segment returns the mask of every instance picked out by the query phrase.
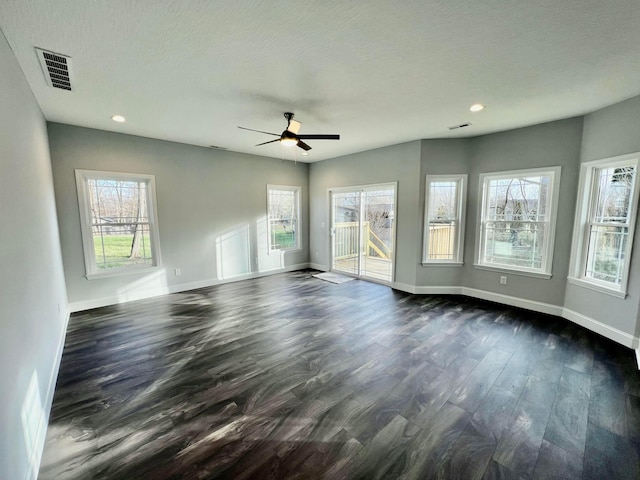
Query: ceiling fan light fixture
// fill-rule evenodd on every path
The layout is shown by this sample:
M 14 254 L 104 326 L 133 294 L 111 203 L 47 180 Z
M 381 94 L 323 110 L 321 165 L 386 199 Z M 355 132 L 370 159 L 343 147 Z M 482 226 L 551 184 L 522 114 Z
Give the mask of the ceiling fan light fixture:
M 299 139 L 293 134 L 287 130 L 286 130 L 282 133 L 280 142 L 283 146 L 292 147 L 297 145 L 299 141 Z

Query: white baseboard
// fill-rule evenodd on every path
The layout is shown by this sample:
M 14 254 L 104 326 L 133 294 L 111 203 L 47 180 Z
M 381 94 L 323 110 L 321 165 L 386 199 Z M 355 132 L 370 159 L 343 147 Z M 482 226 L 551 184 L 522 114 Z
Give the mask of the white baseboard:
M 400 282 L 393 282 L 392 288 L 408 293 L 415 294 L 423 294 L 427 295 L 429 294 L 436 295 L 440 294 L 445 295 L 457 295 L 461 294 L 461 287 L 453 286 L 417 286 Z
M 127 292 L 126 296 L 118 295 L 74 302 L 69 304 L 69 311 L 72 313 L 97 308 L 151 298 L 172 293 L 176 293 L 208 287 L 220 284 L 230 283 L 292 271 L 304 269 L 310 267 L 310 263 L 300 263 L 277 269 L 240 275 L 222 280 L 216 279 L 209 279 L 152 289 L 143 289 L 131 292 Z
M 461 293 L 464 295 L 480 299 L 517 307 L 551 315 L 562 316 L 563 307 L 545 303 L 502 294 L 465 287 L 461 287 Z
M 66 334 L 71 312 L 68 309 L 60 314 L 63 321 L 62 332 L 61 336 L 58 342 L 56 353 L 50 374 L 48 383 L 42 406 L 42 414 L 39 419 L 35 437 L 31 446 L 31 457 L 29 460 L 29 468 L 26 473 L 25 480 L 34 480 L 37 478 L 44 448 L 51 409 L 52 407 L 57 380 L 66 338 Z
M 571 321 L 616 342 L 633 349 L 638 349 L 640 342 L 639 338 L 586 316 L 564 307 L 562 317 Z M 636 355 L 638 355 L 638 350 L 636 350 Z
M 329 267 L 328 267 L 324 265 L 311 262 L 309 265 L 309 268 L 316 269 L 316 270 L 325 271 L 325 272 L 330 270 Z

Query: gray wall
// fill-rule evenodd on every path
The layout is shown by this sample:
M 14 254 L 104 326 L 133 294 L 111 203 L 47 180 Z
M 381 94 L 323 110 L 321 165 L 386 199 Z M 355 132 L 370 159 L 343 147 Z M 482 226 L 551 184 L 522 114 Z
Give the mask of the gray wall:
M 421 144 L 421 167 L 419 179 L 420 185 L 420 205 L 418 223 L 419 223 L 417 260 L 416 265 L 417 270 L 416 285 L 432 287 L 445 286 L 462 286 L 462 267 L 447 265 L 421 265 L 423 243 L 424 221 L 424 205 L 426 182 L 426 175 L 463 174 L 468 174 L 470 167 L 470 143 L 468 139 L 447 139 L 445 140 L 423 140 Z
M 578 117 L 475 138 L 471 139 L 471 159 L 469 181 L 465 250 L 465 264 L 463 268 L 463 282 L 464 286 L 554 305 L 562 307 L 568 271 L 577 191 L 580 150 L 583 121 Z M 479 174 L 483 173 L 542 167 L 562 166 L 553 262 L 551 279 L 545 279 L 474 269 L 474 259 L 480 190 L 479 185 Z M 508 285 L 499 285 L 499 275 L 508 275 Z
M 342 157 L 311 164 L 309 173 L 310 181 L 309 193 L 311 209 L 310 214 L 311 262 L 328 269 L 330 265 L 330 247 L 329 226 L 330 218 L 328 188 L 394 182 L 398 182 L 397 199 L 397 211 L 396 264 L 395 281 L 411 285 L 415 284 L 415 271 L 416 253 L 419 249 L 417 232 L 420 227 L 420 202 L 418 177 L 420 173 L 420 140 Z
M 308 262 L 308 165 L 300 163 L 234 153 L 60 124 L 49 123 L 49 134 L 55 191 L 68 294 L 72 310 L 171 291 L 175 291 L 240 278 L 229 274 L 242 273 L 238 258 L 248 257 L 252 274 L 271 272 Z M 152 274 L 139 274 L 88 280 L 86 276 L 79 220 L 78 202 L 74 174 L 74 169 L 82 169 L 151 174 L 156 176 L 158 215 L 162 267 Z M 266 184 L 302 186 L 301 230 L 303 250 L 267 255 L 266 234 Z M 181 268 L 181 276 L 174 276 L 174 268 Z M 215 246 L 223 241 L 222 254 Z M 247 243 L 251 246 L 249 252 L 242 246 Z
M 0 458 L 0 478 L 20 480 L 36 476 L 57 374 L 68 314 L 54 197 L 45 120 L 4 37 L 0 34 L 0 169 L 0 265 L 2 272 L 0 279 Z
M 582 144 L 581 161 L 586 162 L 640 151 L 640 97 L 636 97 L 585 116 L 584 121 L 584 134 Z M 638 215 L 628 285 L 628 295 L 626 299 L 620 299 L 572 284 L 566 285 L 565 306 L 574 311 L 595 319 L 630 334 L 640 336 L 640 320 L 638 316 L 638 308 L 640 301 L 640 217 Z

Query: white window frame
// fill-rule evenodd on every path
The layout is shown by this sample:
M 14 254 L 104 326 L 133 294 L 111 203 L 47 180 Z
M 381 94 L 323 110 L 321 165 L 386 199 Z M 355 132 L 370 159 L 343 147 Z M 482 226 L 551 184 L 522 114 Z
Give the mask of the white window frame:
M 464 231 L 465 223 L 467 182 L 468 174 L 456 174 L 454 175 L 426 175 L 423 242 L 423 256 L 422 261 L 423 265 L 463 265 L 464 241 Z M 454 240 L 454 259 L 432 259 L 428 258 L 429 246 L 429 226 L 430 228 L 429 216 L 430 194 L 431 190 L 430 185 L 435 182 L 456 182 L 458 186 L 457 190 L 455 210 L 456 210 L 456 218 L 452 220 L 457 226 L 456 238 Z
M 267 188 L 267 200 L 266 209 L 268 245 L 268 252 L 285 252 L 298 251 L 302 249 L 301 236 L 301 186 L 272 185 L 268 183 Z M 282 248 L 272 245 L 270 209 L 270 193 L 272 190 L 281 191 L 294 192 L 295 196 L 296 231 L 296 242 L 294 246 Z
M 479 193 L 480 197 L 476 233 L 476 245 L 474 267 L 480 269 L 548 279 L 552 277 L 552 267 L 559 194 L 561 170 L 559 166 L 485 173 L 479 175 Z M 550 193 L 546 210 L 548 214 L 548 221 L 544 222 L 546 226 L 545 231 L 542 265 L 539 269 L 505 265 L 498 265 L 483 262 L 484 240 L 486 209 L 489 193 L 487 187 L 489 181 L 510 178 L 516 178 L 547 175 L 551 177 L 551 183 L 549 187 Z
M 152 271 L 161 266 L 159 239 L 158 231 L 157 210 L 155 179 L 154 175 L 87 170 L 75 170 L 79 208 L 86 274 L 86 278 L 93 279 L 118 276 Z M 152 265 L 138 266 L 124 266 L 102 270 L 97 267 L 92 228 L 90 205 L 88 196 L 87 183 L 91 179 L 98 179 L 141 182 L 147 183 L 147 204 L 149 223 L 149 230 L 152 258 Z
M 586 162 L 581 165 L 580 178 L 573 235 L 571 257 L 568 281 L 572 284 L 577 285 L 624 299 L 626 297 L 637 213 L 640 188 L 638 178 L 640 162 L 640 152 Z M 622 277 L 620 285 L 605 281 L 591 278 L 585 276 L 588 250 L 590 219 L 595 205 L 597 189 L 594 180 L 594 174 L 597 169 L 606 168 L 614 168 L 635 165 L 636 169 L 636 175 L 629 205 L 630 211 L 627 243 L 624 255 L 625 261 L 622 270 Z

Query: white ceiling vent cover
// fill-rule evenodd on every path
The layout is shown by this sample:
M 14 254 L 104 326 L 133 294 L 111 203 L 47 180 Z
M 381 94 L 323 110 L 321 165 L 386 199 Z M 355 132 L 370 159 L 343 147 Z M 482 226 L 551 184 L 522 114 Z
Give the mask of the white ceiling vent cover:
M 36 47 L 36 50 L 40 64 L 43 70 L 46 81 L 49 86 L 65 90 L 72 91 L 71 80 L 71 58 L 61 54 L 44 50 Z

